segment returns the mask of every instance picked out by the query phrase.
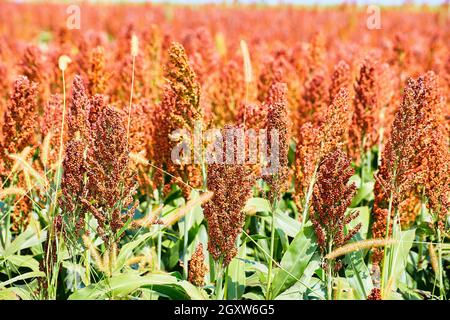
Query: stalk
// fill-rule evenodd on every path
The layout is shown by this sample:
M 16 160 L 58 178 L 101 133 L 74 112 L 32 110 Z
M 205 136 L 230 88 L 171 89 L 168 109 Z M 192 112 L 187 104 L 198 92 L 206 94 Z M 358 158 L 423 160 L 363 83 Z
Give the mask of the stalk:
M 228 298 L 228 282 L 229 284 L 228 277 L 229 267 L 228 265 L 225 269 L 225 281 L 223 293 L 224 295 L 224 300 L 227 300 Z
M 84 257 L 86 280 L 86 286 L 90 285 L 90 257 L 89 250 L 85 250 L 84 253 L 85 257 Z M 85 229 L 88 230 L 89 222 L 89 215 L 90 214 L 86 213 L 85 225 Z
M 162 265 L 161 261 L 162 253 L 162 226 L 158 224 L 157 227 L 158 234 L 157 243 L 157 251 L 158 269 L 160 270 Z M 147 193 L 146 199 L 147 203 L 146 211 L 145 209 L 145 215 L 147 216 L 151 215 L 153 210 L 150 202 L 150 198 Z
M 361 187 L 364 181 L 364 169 L 366 165 L 366 156 L 364 151 L 365 139 L 365 135 L 363 135 L 362 144 L 361 142 L 360 151 L 360 171 Z
M 418 268 L 416 269 L 420 270 L 422 268 L 423 258 L 423 244 L 421 244 L 419 245 L 418 256 Z M 425 192 L 422 192 L 421 202 L 420 217 L 420 221 L 422 221 L 422 218 L 425 211 L 426 206 L 423 193 Z M 421 236 L 420 240 L 423 241 L 425 241 L 425 237 Z
M 385 289 L 385 284 L 386 272 L 388 271 L 386 265 L 387 265 L 386 261 L 387 257 L 387 251 L 391 248 L 387 245 L 384 250 L 383 257 L 382 275 L 381 278 L 381 294 L 383 298 L 385 293 L 384 291 Z M 386 224 L 385 240 L 387 240 L 389 236 L 390 219 L 391 215 L 393 199 L 393 193 L 391 190 L 390 194 L 388 207 L 387 226 Z
M 59 148 L 58 163 L 62 164 L 61 163 L 63 155 L 63 146 L 64 126 L 65 122 L 66 106 L 66 92 L 65 77 L 65 73 L 63 69 L 62 71 L 63 93 L 63 108 L 61 126 L 61 131 L 59 145 L 60 143 Z M 61 170 L 62 169 L 58 168 L 56 174 L 56 190 L 54 204 L 54 209 L 56 209 L 56 205 L 58 196 L 58 190 L 61 177 Z
M 390 273 L 390 269 L 388 270 L 386 266 L 387 251 L 389 250 L 389 254 L 391 255 L 391 253 L 390 246 L 387 245 L 384 250 L 383 255 L 383 263 L 381 279 L 381 295 L 383 298 L 385 294 L 386 276 L 387 278 L 386 272 Z M 389 237 L 390 224 L 391 220 L 391 216 L 393 201 L 393 197 L 394 195 L 392 189 L 391 189 L 389 198 L 388 209 L 387 224 L 386 222 L 385 240 L 387 241 Z M 393 172 L 393 176 L 392 181 L 395 181 L 396 179 L 397 168 L 395 167 Z M 393 237 L 394 239 L 394 234 Z
M 302 222 L 301 226 L 302 230 L 306 222 L 309 209 L 309 203 L 311 199 L 313 191 L 314 186 L 316 181 L 316 176 L 319 165 L 319 161 L 318 161 L 315 167 L 314 172 L 309 185 L 308 188 L 306 197 L 302 214 Z
M 327 299 L 329 300 L 333 300 L 332 291 L 332 286 L 333 278 L 332 273 L 333 265 L 332 261 L 334 260 L 329 260 L 327 268 Z M 332 252 L 332 242 L 330 241 L 328 245 L 328 251 L 329 253 Z
M 59 145 L 58 163 L 61 165 L 57 167 L 56 176 L 55 195 L 54 199 L 53 208 L 55 211 L 58 197 L 58 192 L 61 176 L 61 167 L 63 155 L 63 147 L 64 127 L 65 123 L 66 105 L 66 94 L 65 71 L 66 67 L 67 69 L 67 64 L 70 63 L 70 58 L 66 57 L 67 56 L 63 56 L 59 58 L 59 67 L 61 71 L 62 76 L 63 94 L 63 105 L 61 125 L 61 129 Z M 52 231 L 52 228 L 49 230 Z
M 223 264 L 223 259 L 224 258 L 220 257 L 218 262 L 216 262 L 216 284 L 215 288 L 216 300 L 222 300 L 223 294 L 223 290 L 222 286 L 223 280 L 223 269 L 222 262 Z
M 276 197 L 273 203 L 272 208 L 271 232 L 270 251 L 270 258 L 268 268 L 268 279 L 266 293 L 266 300 L 270 299 L 271 292 L 272 268 L 273 264 L 272 262 L 274 258 L 274 254 L 275 232 L 275 213 L 277 209 L 278 205 L 278 197 Z
M 162 262 L 161 264 L 162 256 L 162 226 L 160 225 L 158 225 L 159 230 L 158 231 L 157 249 L 158 265 L 158 269 L 161 270 Z
M 187 253 L 188 239 L 188 235 L 187 216 L 192 212 L 188 212 L 184 218 L 184 232 L 183 239 L 184 243 L 183 248 L 183 274 L 185 279 L 187 280 L 188 276 L 188 264 Z
M 437 230 L 438 246 L 438 273 L 440 292 L 440 300 L 444 300 L 445 298 L 445 293 L 443 279 L 443 270 L 442 257 L 441 232 L 440 228 L 438 226 Z
M 57 213 L 58 190 L 60 186 L 61 174 L 61 167 L 63 155 L 63 142 L 64 130 L 66 107 L 66 95 L 65 72 L 66 67 L 67 69 L 67 64 L 70 63 L 70 59 L 63 56 L 61 56 L 58 63 L 62 74 L 63 94 L 63 108 L 61 124 L 60 143 L 58 157 L 58 163 L 59 165 L 56 170 L 55 193 L 53 203 L 50 208 L 49 213 L 50 213 L 49 220 L 50 226 L 49 226 L 46 255 L 45 259 L 46 271 L 52 270 L 52 274 L 46 277 L 51 279 L 49 280 L 48 293 L 49 297 L 52 296 L 52 282 L 57 280 L 53 280 L 54 276 L 53 267 L 54 261 L 49 261 L 50 257 L 54 255 L 51 251 L 53 238 L 54 238 L 54 229 L 52 216 L 53 216 Z M 58 261 L 56 262 L 56 268 L 58 268 Z M 53 264 L 52 265 L 51 269 L 49 263 Z M 58 260 L 58 254 L 56 259 Z M 55 237 L 55 241 L 57 240 Z M 58 247 L 58 240 L 57 245 Z

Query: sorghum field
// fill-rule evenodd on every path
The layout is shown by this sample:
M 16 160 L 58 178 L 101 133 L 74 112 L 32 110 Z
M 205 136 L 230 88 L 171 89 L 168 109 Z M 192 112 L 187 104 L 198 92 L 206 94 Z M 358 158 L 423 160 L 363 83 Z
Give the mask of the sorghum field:
M 358 300 L 403 299 L 450 299 L 450 148 L 450 18 L 448 5 L 430 7 L 407 4 L 378 11 L 352 4 L 329 7 L 299 7 L 291 5 L 218 5 L 184 6 L 140 4 L 20 4 L 0 1 L 0 299 L 230 299 Z

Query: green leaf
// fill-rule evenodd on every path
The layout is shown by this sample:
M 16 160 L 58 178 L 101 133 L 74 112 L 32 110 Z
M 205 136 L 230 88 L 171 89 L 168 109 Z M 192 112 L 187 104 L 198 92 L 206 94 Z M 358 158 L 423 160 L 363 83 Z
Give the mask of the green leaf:
M 167 274 L 153 274 L 142 276 L 135 273 L 129 273 L 127 274 L 121 274 L 101 281 L 79 290 L 69 296 L 69 300 L 80 300 L 103 299 L 111 295 L 114 297 L 126 297 L 135 290 L 143 286 L 177 284 L 177 278 Z
M 104 299 L 109 297 L 116 298 L 126 298 L 135 291 L 140 288 L 150 289 L 163 296 L 174 299 L 190 299 L 203 300 L 207 299 L 207 295 L 200 289 L 185 281 L 177 281 L 177 278 L 171 275 L 163 273 L 154 274 L 150 274 L 142 276 L 137 273 L 127 273 L 118 275 L 101 281 L 79 290 L 69 296 L 69 300 L 81 300 Z
M 0 290 L 0 300 L 19 300 L 19 296 L 14 293 L 11 289 L 12 288 L 3 289 L 5 288 L 1 289 Z
M 271 297 L 276 297 L 281 292 L 293 285 L 297 280 L 301 278 L 313 255 L 317 248 L 314 231 L 310 223 L 309 223 L 299 232 L 289 246 L 281 261 L 281 268 L 277 269 L 273 282 Z
M 360 238 L 359 240 L 362 240 L 367 239 L 368 229 L 369 229 L 370 217 L 370 211 L 369 207 L 365 206 L 361 207 L 352 208 L 348 209 L 348 212 L 355 211 L 355 210 L 359 211 L 359 216 L 354 219 L 345 227 L 347 231 L 352 229 L 361 222 L 361 227 L 357 234 Z
M 201 206 L 201 204 L 199 204 L 195 206 L 187 213 L 186 213 L 185 217 L 179 221 L 180 230 L 180 234 L 184 234 L 184 230 L 186 224 L 188 232 L 194 225 L 198 225 L 202 222 L 204 217 L 203 214 L 203 210 Z M 191 200 L 194 200 L 199 198 L 200 196 L 198 190 L 192 190 L 191 195 Z
M 293 285 L 289 288 L 276 297 L 276 300 L 303 300 L 305 293 L 313 287 L 312 278 L 318 268 L 320 268 L 320 257 L 317 253 L 311 260 L 299 281 L 298 281 Z
M 32 257 L 34 256 L 28 255 L 12 255 L 10 256 L 5 257 L 5 259 L 13 264 L 19 268 L 21 267 L 25 267 L 29 268 L 33 271 L 39 272 L 39 262 Z
M 141 235 L 135 240 L 126 244 L 121 248 L 116 261 L 113 272 L 117 272 L 119 271 L 124 267 L 127 260 L 133 253 L 133 250 L 144 242 L 151 237 L 155 235 L 155 232 L 151 231 L 150 231 L 146 233 L 142 235 Z
M 249 300 L 265 300 L 265 297 L 262 295 L 258 293 L 254 292 L 248 292 L 243 295 L 242 298 Z
M 409 252 L 412 246 L 415 236 L 415 229 L 410 230 L 397 232 L 397 236 L 395 238 L 399 242 L 391 246 L 392 254 L 392 270 L 388 276 L 387 287 L 387 292 L 395 292 L 398 286 L 398 284 L 402 275 L 406 270 L 407 261 Z
M 12 278 L 4 282 L 1 282 L 0 284 L 0 288 L 2 288 L 6 286 L 16 282 L 17 281 L 19 281 L 31 278 L 38 277 L 45 277 L 45 273 L 40 271 L 37 272 L 33 271 L 31 272 L 25 273 L 18 276 Z
M 364 253 L 360 251 L 356 251 L 351 253 L 346 256 L 349 266 L 346 268 L 345 273 L 347 280 L 348 284 L 353 288 L 354 292 L 353 292 L 355 299 L 365 300 L 371 291 L 373 287 L 373 285 L 370 274 L 370 271 L 364 261 Z
M 40 234 L 36 234 L 34 230 L 30 227 L 29 227 L 9 244 L 6 248 L 4 252 L 5 257 L 13 255 L 19 251 L 36 245 L 41 243 L 41 242 L 45 241 L 47 233 L 46 231 L 42 231 Z
M 282 230 L 285 234 L 292 238 L 296 236 L 300 230 L 301 226 L 300 222 L 299 221 L 292 218 L 287 214 L 283 212 L 280 210 L 276 210 L 275 213 L 275 227 Z
M 364 182 L 360 188 L 359 186 L 357 193 L 353 199 L 351 205 L 349 206 L 354 207 L 361 203 L 362 200 L 366 200 L 369 201 L 373 199 L 373 194 L 374 182 L 370 181 L 371 182 Z
M 333 279 L 335 287 L 333 291 L 334 299 L 337 300 L 354 300 L 356 299 L 353 288 L 351 287 L 346 278 L 338 277 L 337 277 Z
M 180 282 L 177 284 L 183 288 L 186 293 L 191 299 L 192 300 L 209 300 L 208 295 L 201 289 L 195 286 L 189 282 L 184 280 Z
M 345 271 L 347 282 L 353 289 L 353 294 L 355 299 L 365 300 L 373 287 L 369 269 L 365 263 L 364 258 L 367 250 L 360 250 L 349 253 L 345 256 L 344 261 L 348 266 Z M 346 231 L 353 229 L 357 224 L 361 223 L 361 227 L 357 234 L 349 241 L 351 242 L 360 241 L 367 238 L 370 216 L 370 212 L 367 206 L 349 209 L 349 211 L 355 210 L 359 210 L 359 215 L 346 226 Z
M 256 198 L 250 198 L 247 202 L 243 210 L 245 212 L 268 212 L 272 211 L 270 203 L 267 199 L 254 197 Z
M 115 239 L 118 240 L 120 239 L 122 234 L 127 230 L 129 226 L 132 221 L 132 217 L 128 218 L 126 222 L 122 227 L 117 233 L 115 236 Z M 134 213 L 133 214 L 134 216 Z
M 245 290 L 246 281 L 245 272 L 245 263 L 246 251 L 246 245 L 245 243 L 239 248 L 237 257 L 233 259 L 228 267 L 227 299 L 232 300 L 237 300 L 241 298 Z

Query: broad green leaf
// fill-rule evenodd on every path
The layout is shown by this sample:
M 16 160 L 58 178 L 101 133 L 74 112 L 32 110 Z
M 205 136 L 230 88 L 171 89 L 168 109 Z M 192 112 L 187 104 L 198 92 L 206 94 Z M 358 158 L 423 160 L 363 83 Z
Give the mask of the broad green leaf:
M 356 194 L 352 200 L 351 207 L 354 207 L 361 203 L 362 200 L 366 200 L 369 201 L 373 199 L 373 194 L 374 182 L 370 181 L 371 182 L 364 182 L 361 187 L 359 187 Z
M 262 198 L 258 198 L 254 197 L 256 198 L 250 198 L 247 202 L 243 210 L 244 212 L 249 213 L 264 212 L 268 212 L 272 211 L 270 203 L 267 199 Z
M 14 293 L 11 289 L 12 288 L 2 288 L 4 289 L 0 289 L 0 300 L 19 300 L 19 296 Z
M 423 296 L 417 292 L 413 289 L 410 288 L 406 285 L 402 283 L 398 283 L 398 288 L 404 297 L 409 300 L 423 300 Z
M 193 226 L 197 224 L 197 225 L 201 223 L 203 219 L 203 210 L 200 203 L 186 213 L 185 217 L 179 221 L 180 230 L 180 234 L 184 234 L 184 229 L 186 224 L 187 225 L 187 229 L 189 232 Z M 198 191 L 196 190 L 192 190 L 191 195 L 191 199 L 194 200 L 199 198 L 200 196 Z
M 368 229 L 369 229 L 370 217 L 370 211 L 369 207 L 365 206 L 362 207 L 350 208 L 347 210 L 347 214 L 348 214 L 353 211 L 359 211 L 359 215 L 354 219 L 345 227 L 346 231 L 353 229 L 354 227 L 360 223 L 361 223 L 361 227 L 359 231 L 358 230 L 358 235 L 361 236 L 359 240 L 363 240 L 367 239 Z
M 242 297 L 243 299 L 252 300 L 265 300 L 265 297 L 262 295 L 258 293 L 252 292 L 247 292 L 249 293 L 245 293 Z
M 155 235 L 155 233 L 151 231 L 150 231 L 146 233 L 142 235 L 141 235 L 135 240 L 126 244 L 121 248 L 117 257 L 113 272 L 117 272 L 121 270 L 125 265 L 127 259 L 131 257 L 133 253 L 133 250 L 144 242 L 151 237 Z
M 167 252 L 163 258 L 167 258 L 167 267 L 169 268 L 173 268 L 178 264 L 180 257 L 180 248 L 182 247 L 183 241 L 179 240 L 174 243 L 173 242 L 169 242 L 169 247 Z
M 308 265 L 313 255 L 317 248 L 317 245 L 315 239 L 314 231 L 310 223 L 309 223 L 299 232 L 289 246 L 281 261 L 281 268 L 278 268 L 274 278 L 271 296 L 275 297 L 300 279 Z
M 9 256 L 14 254 L 21 250 L 34 246 L 46 240 L 47 231 L 43 231 L 40 235 L 37 235 L 33 229 L 29 227 L 10 243 L 6 248 L 4 252 L 4 256 Z
M 4 258 L 19 268 L 21 267 L 25 267 L 29 268 L 33 271 L 39 271 L 39 262 L 32 257 L 34 256 L 28 255 L 11 255 Z
M 348 261 L 348 265 L 345 271 L 345 275 L 347 279 L 348 284 L 353 288 L 354 292 L 353 292 L 355 299 L 365 300 L 373 288 L 373 284 L 371 279 L 370 272 L 367 266 L 364 261 L 364 253 L 360 251 L 356 251 L 351 253 L 346 256 L 346 260 Z
M 24 286 L 10 287 L 4 290 L 8 290 L 12 292 L 22 300 L 31 300 L 36 298 L 36 290 L 38 289 L 37 280 L 33 280 L 25 285 Z
M 397 289 L 399 280 L 402 276 L 403 272 L 405 272 L 408 258 L 408 255 L 413 243 L 415 236 L 415 229 L 411 229 L 411 230 L 395 232 L 393 233 L 398 235 L 394 238 L 399 241 L 397 244 L 391 245 L 392 255 L 392 270 L 390 270 L 390 274 L 388 276 L 386 291 L 389 292 L 393 292 Z
M 195 286 L 189 282 L 187 281 L 182 281 L 178 283 L 184 290 L 189 297 L 193 300 L 208 300 L 208 295 L 201 289 Z
M 372 289 L 373 285 L 370 274 L 370 272 L 364 260 L 367 250 L 355 251 L 350 253 L 345 256 L 344 261 L 348 265 L 345 271 L 345 275 L 347 279 L 347 283 L 353 288 L 353 294 L 355 299 L 365 300 Z M 346 226 L 346 231 L 353 229 L 357 224 L 361 223 L 361 227 L 357 234 L 349 241 L 351 242 L 360 241 L 366 239 L 368 231 L 370 215 L 369 208 L 365 206 L 365 207 L 352 208 L 348 211 L 359 210 L 359 215 Z
M 189 300 L 190 298 L 188 294 L 186 292 L 182 287 L 181 285 L 151 285 L 153 286 L 148 286 L 148 288 L 156 292 L 161 297 L 173 300 Z
M 68 261 L 64 261 L 62 264 L 63 266 L 66 270 L 67 274 L 65 278 L 66 284 L 68 288 L 69 289 L 73 291 L 77 289 L 80 285 L 82 280 L 84 284 L 88 283 L 88 280 L 86 275 L 86 271 L 85 267 L 81 264 L 73 263 Z
M 227 299 L 232 300 L 237 300 L 241 298 L 244 292 L 246 283 L 245 282 L 246 279 L 245 274 L 245 261 L 243 260 L 246 256 L 246 245 L 245 243 L 239 248 L 237 257 L 233 259 L 228 267 Z
M 276 300 L 303 300 L 305 294 L 308 290 L 312 291 L 313 284 L 311 281 L 313 276 L 318 268 L 320 268 L 320 257 L 316 254 L 311 260 L 304 272 L 300 280 L 283 292 L 279 294 L 276 298 Z
M 69 296 L 69 300 L 76 300 L 80 299 L 84 300 L 99 299 L 103 299 L 111 295 L 114 297 L 125 297 L 140 287 L 152 285 L 159 285 L 176 284 L 177 282 L 175 277 L 165 274 L 153 274 L 142 276 L 135 273 L 128 273 L 115 276 L 101 281 L 79 290 Z
M 26 273 L 25 273 L 18 276 L 12 278 L 4 282 L 0 282 L 0 288 L 2 288 L 6 286 L 16 282 L 17 281 L 19 281 L 31 278 L 38 277 L 45 277 L 45 273 L 40 271 L 36 272 L 34 271 Z
M 145 301 L 154 300 L 158 300 L 160 295 L 156 292 L 150 289 L 146 288 L 140 288 L 141 295 L 140 296 L 140 300 L 147 300 Z
M 333 299 L 336 300 L 354 300 L 356 299 L 353 288 L 351 287 L 346 278 L 338 277 L 337 277 L 333 279 L 334 284 L 333 293 Z
M 280 210 L 276 210 L 275 213 L 275 227 L 282 230 L 285 234 L 292 238 L 296 236 L 300 230 L 301 226 L 300 222 L 292 218 L 286 213 L 285 213 Z

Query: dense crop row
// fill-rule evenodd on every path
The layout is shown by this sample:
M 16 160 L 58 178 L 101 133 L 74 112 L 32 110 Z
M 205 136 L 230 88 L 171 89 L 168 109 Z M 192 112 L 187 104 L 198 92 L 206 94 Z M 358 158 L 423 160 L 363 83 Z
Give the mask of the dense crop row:
M 450 19 L 448 5 L 433 8 L 408 6 L 381 10 L 379 28 L 367 28 L 372 13 L 353 5 L 325 8 L 238 6 L 179 7 L 143 5 L 82 5 L 68 11 L 65 5 L 0 3 L 0 212 L 0 298 L 16 299 L 447 299 L 450 293 L 449 209 L 450 205 L 450 50 Z M 72 29 L 79 8 L 79 29 Z

